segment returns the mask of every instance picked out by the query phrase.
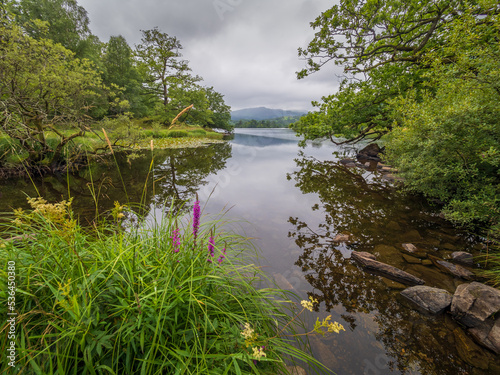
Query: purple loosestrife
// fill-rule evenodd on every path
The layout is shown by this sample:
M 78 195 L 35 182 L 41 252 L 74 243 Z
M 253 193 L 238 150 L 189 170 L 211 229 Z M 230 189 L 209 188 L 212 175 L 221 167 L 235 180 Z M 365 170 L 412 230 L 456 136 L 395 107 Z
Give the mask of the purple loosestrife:
M 179 233 L 179 229 L 177 228 L 172 232 L 172 236 L 170 237 L 172 240 L 172 244 L 174 253 L 178 253 L 180 250 L 180 245 L 181 243 Z
M 217 261 L 218 261 L 219 265 L 224 261 L 226 253 L 226 249 L 224 248 L 222 251 L 223 254 L 221 255 L 220 256 Z
M 195 244 L 196 244 L 196 241 L 200 224 L 200 215 L 201 215 L 200 211 L 201 211 L 198 199 L 197 199 L 194 204 L 193 211 L 193 232 Z
M 212 235 L 209 239 L 208 244 L 208 248 L 209 256 L 213 258 L 215 254 L 214 253 L 214 247 L 215 241 L 214 243 L 214 238 Z M 208 262 L 212 263 L 212 260 L 209 258 L 208 257 Z

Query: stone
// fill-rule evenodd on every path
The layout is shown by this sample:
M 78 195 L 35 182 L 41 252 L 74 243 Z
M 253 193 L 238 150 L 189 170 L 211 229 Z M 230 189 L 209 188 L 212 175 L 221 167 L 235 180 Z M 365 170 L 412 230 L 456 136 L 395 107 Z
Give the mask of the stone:
M 362 257 L 374 260 L 376 260 L 376 256 L 370 253 L 366 252 L 360 252 L 354 251 L 351 253 L 351 257 L 356 260 L 356 257 Z
M 400 224 L 395 221 L 391 221 L 386 225 L 386 229 L 390 230 L 391 231 L 401 231 L 401 227 Z
M 382 281 L 389 289 L 401 290 L 407 288 L 407 286 L 398 282 L 392 280 L 384 277 L 383 276 Z
M 349 242 L 350 240 L 350 235 L 348 234 L 337 234 L 333 240 L 331 241 L 334 242 L 338 243 L 345 242 Z
M 405 289 L 401 294 L 401 295 L 417 306 L 419 309 L 432 314 L 439 314 L 444 312 L 452 303 L 452 294 L 442 289 L 423 286 L 416 286 Z
M 365 159 L 379 161 L 381 160 L 379 156 L 379 154 L 383 152 L 383 149 L 379 147 L 376 143 L 371 143 L 358 152 L 357 157 L 361 159 Z
M 403 238 L 404 237 L 408 242 L 418 242 L 422 240 L 423 239 L 419 232 L 417 230 L 413 229 L 404 234 Z
M 426 266 L 429 266 L 433 264 L 433 262 L 432 261 L 428 259 L 424 259 L 423 261 L 422 259 L 422 264 Z
M 459 355 L 464 361 L 472 366 L 480 368 L 484 370 L 488 369 L 488 358 L 483 352 L 480 347 L 477 346 L 471 338 L 469 338 L 461 328 L 456 328 L 453 332 L 455 340 L 456 347 Z
M 466 280 L 472 280 L 474 277 L 474 273 L 463 267 L 431 256 L 430 258 L 436 266 L 442 270 L 455 276 L 462 278 Z
M 407 252 L 414 253 L 418 252 L 418 250 L 416 246 L 410 243 L 406 243 L 401 245 L 403 246 L 403 247 Z
M 494 324 L 492 320 L 488 320 L 484 322 L 473 328 L 470 328 L 468 331 L 471 335 L 475 341 L 494 352 L 497 354 L 500 354 L 500 342 L 498 336 L 500 332 L 500 319 Z
M 285 373 L 281 373 L 279 374 L 286 375 L 307 375 L 306 371 L 301 367 L 299 366 L 285 366 L 286 371 Z
M 372 258 L 365 256 L 360 252 L 353 251 L 351 255 L 352 258 L 362 265 L 364 269 L 371 271 L 398 282 L 408 285 L 422 285 L 425 283 L 423 280 L 416 277 L 408 273 L 397 268 L 375 260 Z
M 422 262 L 422 260 L 415 257 L 409 256 L 411 255 L 403 254 L 403 258 L 407 263 L 414 264 L 421 264 Z
M 460 251 L 456 251 L 458 252 L 453 252 L 451 255 L 453 261 L 459 263 L 470 266 L 473 266 L 474 263 L 472 254 L 466 252 Z
M 446 243 L 442 245 L 443 248 L 447 250 L 455 251 L 456 250 L 456 246 L 453 245 L 449 243 Z
M 394 246 L 379 244 L 374 247 L 373 251 L 377 258 L 380 262 L 387 263 L 396 266 L 402 263 L 402 257 L 400 252 Z
M 414 245 L 410 243 L 404 243 L 406 244 L 402 244 L 403 249 L 412 256 L 420 258 L 426 258 L 427 256 L 427 254 L 425 252 L 418 250 L 418 248 Z
M 287 290 L 292 290 L 294 289 L 292 285 L 282 274 L 278 273 L 274 273 L 273 276 L 276 283 L 280 289 Z
M 500 290 L 494 288 L 477 282 L 463 284 L 458 286 L 453 297 L 451 308 L 452 316 L 461 323 L 468 327 L 473 328 L 484 322 L 493 315 L 500 311 Z

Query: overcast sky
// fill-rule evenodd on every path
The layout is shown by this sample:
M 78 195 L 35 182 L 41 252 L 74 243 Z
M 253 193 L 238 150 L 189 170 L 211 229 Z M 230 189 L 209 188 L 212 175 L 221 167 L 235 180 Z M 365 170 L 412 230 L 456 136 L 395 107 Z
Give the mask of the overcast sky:
M 297 48 L 306 46 L 313 36 L 313 31 L 309 24 L 323 11 L 331 7 L 335 1 L 329 0 L 77 0 L 89 12 L 91 31 L 106 43 L 112 35 L 123 35 L 131 47 L 140 42 L 141 31 L 158 26 L 160 30 L 178 38 L 182 42 L 184 59 L 189 60 L 193 73 L 204 77 L 204 84 L 225 95 L 226 102 L 234 110 L 251 107 L 265 106 L 271 108 L 312 110 L 310 102 L 335 92 L 338 86 L 338 75 L 342 70 L 332 65 L 324 67 L 322 71 L 302 80 L 297 80 L 295 72 L 303 68 L 305 63 L 298 57 Z

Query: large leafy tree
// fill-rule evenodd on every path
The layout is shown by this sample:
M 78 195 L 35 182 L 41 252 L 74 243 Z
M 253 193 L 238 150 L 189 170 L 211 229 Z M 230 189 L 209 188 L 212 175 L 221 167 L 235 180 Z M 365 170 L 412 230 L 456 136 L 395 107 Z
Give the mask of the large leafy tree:
M 87 113 L 98 96 L 101 84 L 100 76 L 93 68 L 91 61 L 77 59 L 72 52 L 49 39 L 35 39 L 27 34 L 18 26 L 5 23 L 0 24 L 0 98 L 0 122 L 1 130 L 13 139 L 18 141 L 23 153 L 27 153 L 26 162 L 30 164 L 46 163 L 53 164 L 60 161 L 63 147 L 74 138 L 84 135 L 86 127 Z M 57 143 L 48 142 L 46 136 L 48 131 L 56 132 L 60 137 Z M 66 131 L 61 131 L 57 128 L 58 123 Z
M 76 0 L 20 0 L 16 8 L 19 24 L 23 26 L 29 35 L 35 38 L 45 38 L 50 39 L 57 43 L 72 51 L 80 58 L 87 57 L 91 57 L 96 54 L 96 38 L 92 36 L 89 27 L 89 20 L 87 12 L 83 7 L 79 6 Z M 32 21 L 38 19 L 48 23 L 48 29 L 41 29 L 35 24 Z M 93 58 L 95 63 L 98 58 Z
M 370 137 L 377 139 L 391 130 L 393 121 L 386 101 L 412 89 L 419 89 L 425 81 L 423 74 L 429 67 L 427 53 L 444 46 L 449 24 L 471 6 L 478 24 L 484 22 L 484 17 L 498 10 L 496 2 L 486 1 L 475 2 L 456 0 L 421 1 L 385 0 L 341 0 L 339 4 L 322 13 L 311 25 L 316 31 L 314 38 L 305 49 L 299 49 L 299 55 L 306 60 L 307 66 L 298 73 L 298 78 L 303 78 L 317 71 L 330 62 L 344 67 L 345 77 L 337 93 L 313 104 L 318 107 L 318 111 L 310 113 L 295 125 L 295 129 L 306 139 L 313 139 L 319 137 L 329 137 L 336 142 L 335 136 L 347 136 L 346 142 L 354 142 Z
M 115 114 L 119 113 L 122 106 L 118 105 L 125 101 L 135 115 L 142 116 L 146 114 L 148 110 L 145 95 L 144 97 L 141 82 L 141 77 L 136 66 L 132 50 L 123 36 L 111 36 L 104 49 L 103 58 L 103 66 L 104 70 L 103 79 L 104 83 L 108 86 L 116 85 L 122 90 L 120 95 L 113 100 L 117 105 L 111 107 L 110 113 Z
M 452 23 L 443 48 L 429 55 L 428 60 L 431 67 L 426 73 L 429 78 L 429 90 L 424 91 L 423 98 L 417 99 L 413 91 L 392 101 L 396 125 L 387 144 L 388 156 L 406 178 L 406 186 L 410 189 L 445 202 L 448 217 L 460 223 L 483 222 L 487 221 L 493 225 L 500 223 L 500 24 L 499 14 L 486 16 L 479 25 L 473 11 L 466 13 Z
M 164 107 L 168 107 L 171 97 L 171 91 L 178 87 L 182 87 L 199 79 L 188 74 L 191 70 L 188 65 L 188 61 L 182 59 L 182 46 L 179 40 L 175 37 L 162 32 L 157 28 L 142 31 L 143 35 L 141 43 L 136 46 L 135 55 L 139 63 L 140 68 L 144 75 L 150 93 L 160 99 Z

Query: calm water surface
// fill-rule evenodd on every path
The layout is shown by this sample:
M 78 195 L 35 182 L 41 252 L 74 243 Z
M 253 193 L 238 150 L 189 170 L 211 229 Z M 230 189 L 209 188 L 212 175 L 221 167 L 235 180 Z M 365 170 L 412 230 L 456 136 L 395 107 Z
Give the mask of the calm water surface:
M 478 254 L 478 245 L 473 237 L 455 230 L 419 198 L 401 196 L 376 172 L 346 168 L 338 161 L 347 155 L 354 156 L 354 150 L 339 148 L 330 143 L 311 145 L 301 150 L 297 145 L 297 139 L 291 131 L 284 129 L 239 129 L 231 142 L 198 149 L 154 151 L 154 183 L 143 184 L 153 176 L 148 174 L 151 158 L 150 151 L 135 160 L 120 159 L 121 179 L 112 163 L 101 163 L 70 177 L 63 175 L 34 180 L 40 194 L 50 200 L 66 199 L 68 192 L 75 198 L 74 207 L 83 220 L 91 221 L 95 213 L 94 197 L 99 197 L 99 210 L 103 212 L 112 207 L 115 200 L 137 202 L 141 200 L 151 207 L 150 216 L 155 214 L 153 207 L 169 202 L 171 198 L 190 199 L 198 192 L 201 203 L 206 203 L 205 213 L 215 214 L 231 208 L 225 218 L 238 220 L 240 230 L 254 239 L 263 256 L 260 262 L 266 272 L 281 288 L 293 291 L 303 299 L 313 296 L 321 302 L 316 312 L 304 314 L 305 323 L 311 327 L 318 317 L 322 319 L 329 315 L 345 327 L 347 331 L 323 337 L 309 337 L 314 356 L 338 374 L 500 374 L 500 361 L 491 353 L 474 344 L 447 314 L 435 317 L 420 314 L 407 306 L 398 294 L 405 286 L 382 277 L 366 273 L 349 258 L 353 250 L 372 252 L 380 260 L 405 270 L 425 280 L 426 284 L 453 292 L 462 281 L 444 274 L 417 258 L 409 258 L 402 251 L 402 243 L 413 243 L 425 253 L 447 259 L 453 251 L 464 250 Z M 24 194 L 36 195 L 30 181 L 14 180 L 0 186 L 1 211 L 25 206 Z M 332 242 L 337 234 L 348 234 L 351 239 L 349 243 Z

